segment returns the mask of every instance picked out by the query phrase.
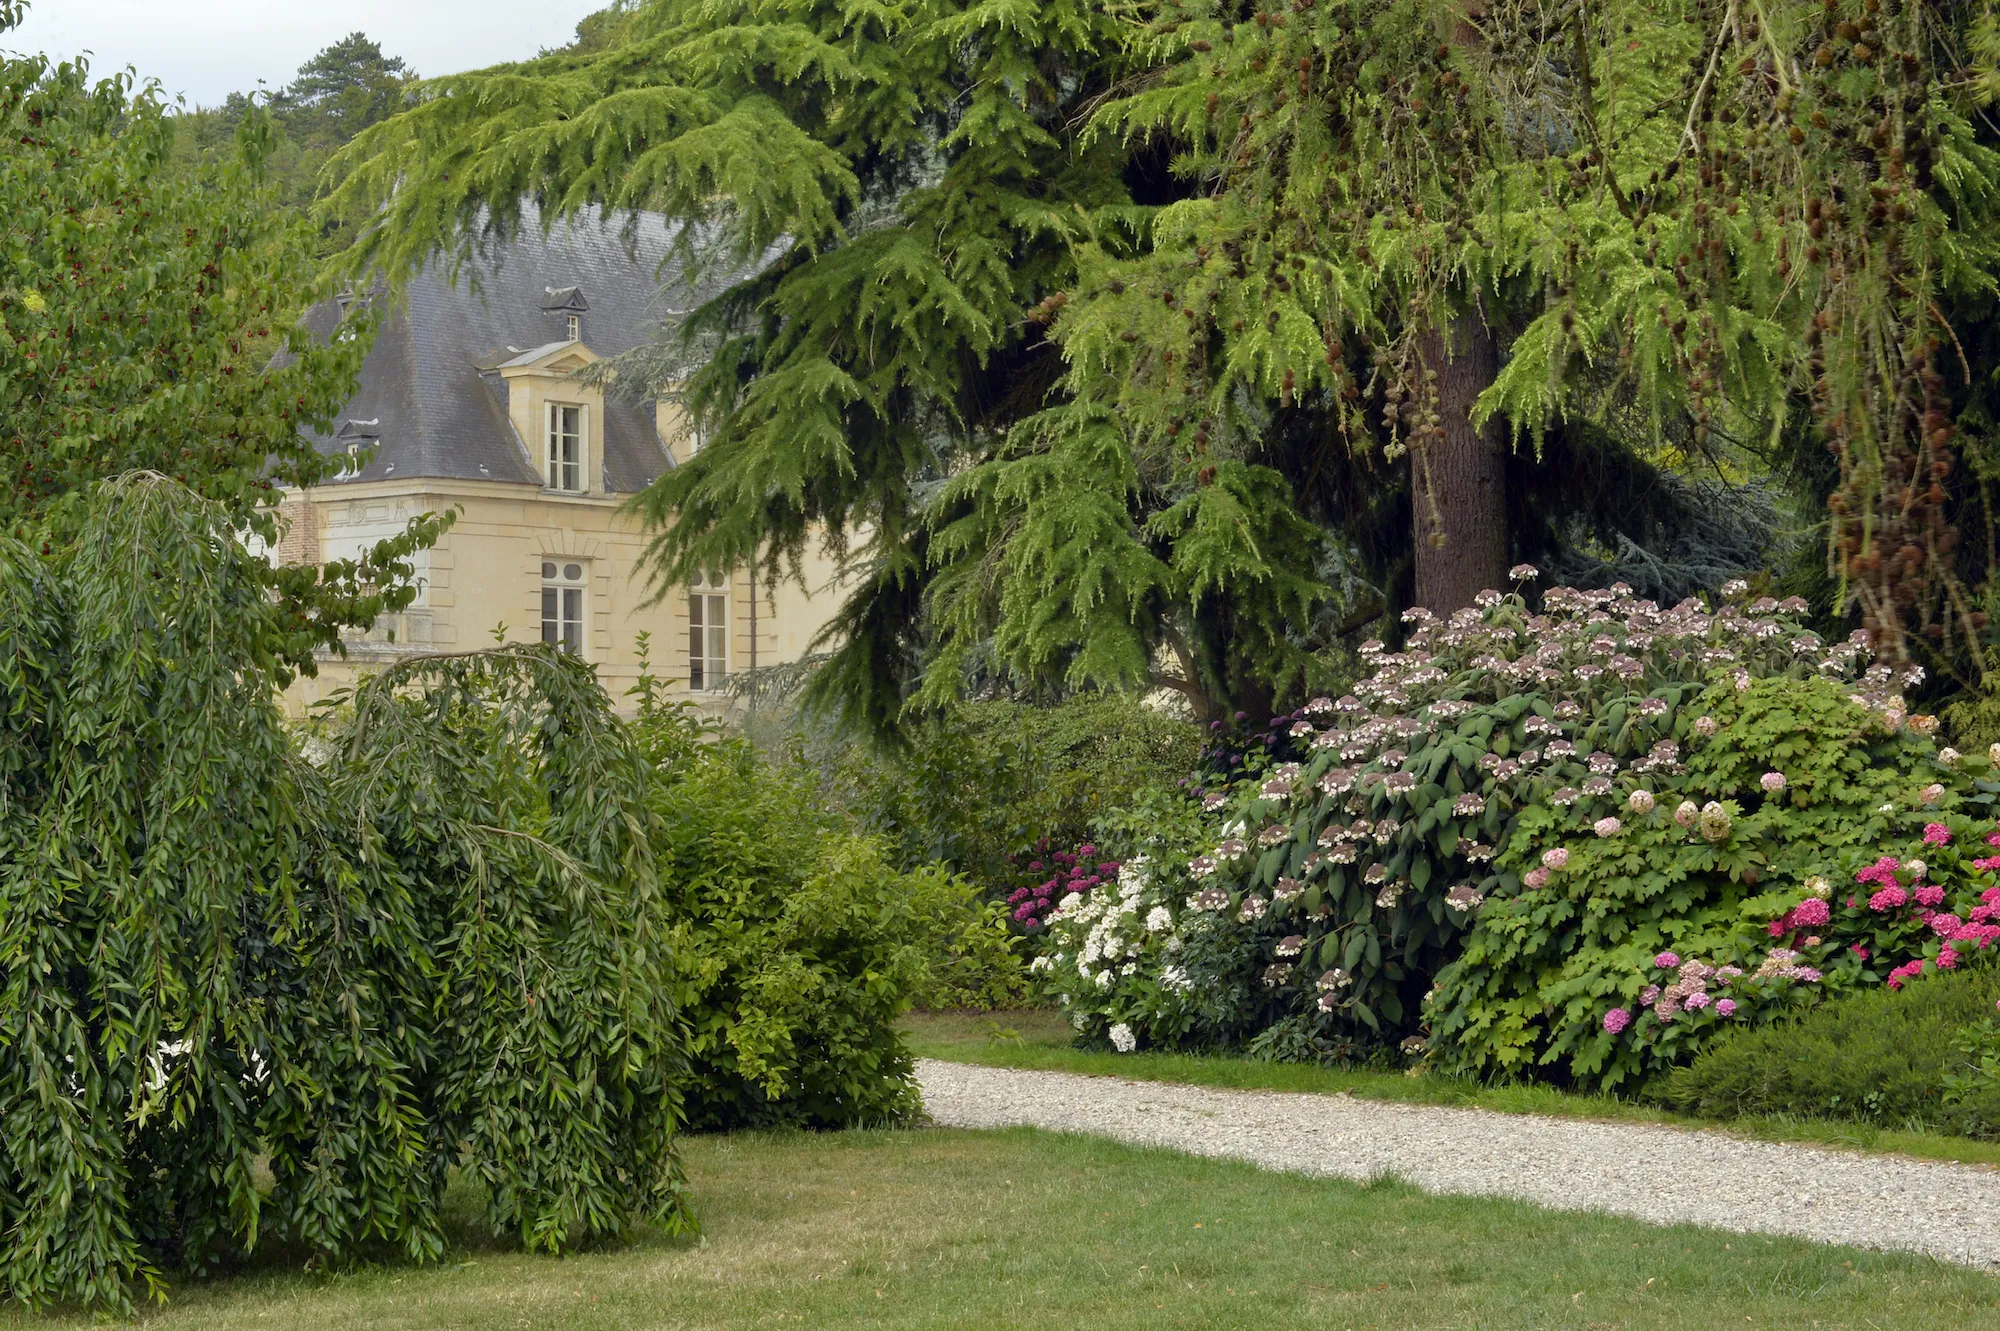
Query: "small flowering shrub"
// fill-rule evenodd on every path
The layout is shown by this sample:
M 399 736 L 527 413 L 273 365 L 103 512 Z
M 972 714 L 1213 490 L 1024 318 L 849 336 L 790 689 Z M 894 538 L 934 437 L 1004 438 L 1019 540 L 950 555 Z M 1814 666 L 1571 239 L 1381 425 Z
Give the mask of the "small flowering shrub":
M 1604 761 L 1595 785 L 1556 788 L 1522 811 L 1499 864 L 1504 877 L 1459 958 L 1442 972 L 1429 1013 L 1441 1064 L 1491 1075 L 1553 1065 L 1573 1078 L 1612 1086 L 1682 1061 L 1720 1028 L 1760 1023 L 1818 1001 L 1827 970 L 1836 968 L 1827 882 L 1889 836 L 1919 837 L 1988 761 L 1939 753 L 1925 718 L 1911 725 L 1885 695 L 1886 671 L 1870 672 L 1857 691 L 1839 680 L 1854 654 L 1819 656 L 1812 677 L 1755 676 L 1752 663 L 1735 667 L 1677 708 L 1671 762 L 1619 767 Z
M 1028 851 L 1008 856 L 1017 883 L 1004 899 L 1011 919 L 1018 928 L 1031 933 L 1041 930 L 1057 904 L 1070 893 L 1087 894 L 1104 883 L 1116 881 L 1121 864 L 1100 854 L 1097 846 L 1088 842 L 1072 850 L 1055 849 L 1046 836 Z
M 1122 1053 L 1140 1046 L 1195 1048 L 1236 1042 L 1257 1030 L 1260 1011 L 1250 973 L 1258 961 L 1257 937 L 1250 929 L 1233 927 L 1220 913 L 1191 904 L 1186 871 L 1141 855 L 1124 864 L 1116 880 L 1088 893 L 1070 893 L 1049 917 L 1044 953 L 1029 964 L 1032 972 L 1044 976 L 1084 1043 L 1107 1042 Z

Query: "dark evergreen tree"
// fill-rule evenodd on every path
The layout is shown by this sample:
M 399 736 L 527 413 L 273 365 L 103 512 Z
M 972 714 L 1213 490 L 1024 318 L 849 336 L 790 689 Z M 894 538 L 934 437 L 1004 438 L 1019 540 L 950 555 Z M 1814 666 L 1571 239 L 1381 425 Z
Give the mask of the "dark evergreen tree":
M 590 44 L 523 65 L 426 85 L 415 108 L 366 133 L 343 158 L 342 206 L 385 208 L 357 259 L 405 272 L 440 244 L 468 247 L 535 196 L 547 220 L 592 203 L 667 210 L 740 275 L 681 324 L 688 394 L 712 442 L 645 497 L 661 584 L 718 561 L 781 564 L 822 528 L 854 544 L 864 581 L 835 628 L 839 646 L 818 690 L 883 726 L 911 693 L 940 699 L 979 669 L 1033 679 L 1180 686 L 1205 710 L 1261 703 L 1308 672 L 1329 636 L 1418 598 L 1448 609 L 1522 559 L 1644 530 L 1698 530 L 1707 488 L 1658 484 L 1665 473 L 1799 476 L 1828 501 L 1826 610 L 1856 613 L 1896 656 L 1909 629 L 1970 649 L 1983 629 L 1956 549 L 1983 492 L 1954 474 L 1956 421 L 1983 369 L 1958 362 L 1951 319 L 1993 286 L 1996 166 L 1957 63 L 1989 39 L 1981 7 L 1891 0 L 1609 0 L 1560 6 L 1535 0 L 1167 0 L 1135 6 L 1073 0 L 1032 7 L 930 0 L 891 12 L 806 0 L 653 1 L 617 15 Z

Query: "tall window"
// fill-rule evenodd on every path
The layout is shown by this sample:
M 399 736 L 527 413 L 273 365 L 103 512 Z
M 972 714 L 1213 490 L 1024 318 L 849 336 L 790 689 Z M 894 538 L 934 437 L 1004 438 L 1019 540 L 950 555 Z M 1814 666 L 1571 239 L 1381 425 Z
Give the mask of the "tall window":
M 567 340 L 571 342 L 579 341 L 581 326 L 580 316 L 576 314 L 568 314 L 566 320 Z
M 693 690 L 714 690 L 725 686 L 727 675 L 727 636 L 728 620 L 726 584 L 721 575 L 712 573 L 697 574 L 690 586 L 689 599 L 690 634 L 689 687 Z
M 583 645 L 586 574 L 585 566 L 576 562 L 560 563 L 546 560 L 542 565 L 542 640 L 572 654 L 582 654 Z
M 583 491 L 583 407 L 575 405 L 552 403 L 548 405 L 548 484 L 552 489 L 574 492 Z

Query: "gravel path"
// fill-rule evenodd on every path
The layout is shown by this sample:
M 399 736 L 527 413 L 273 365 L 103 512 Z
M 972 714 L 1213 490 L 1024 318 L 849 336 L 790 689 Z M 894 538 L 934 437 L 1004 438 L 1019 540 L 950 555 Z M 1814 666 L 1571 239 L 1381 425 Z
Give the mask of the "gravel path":
M 1348 1096 L 1228 1090 L 920 1060 L 918 1071 L 928 1112 L 939 1125 L 972 1128 L 1026 1125 L 1251 1162 L 1266 1168 L 1312 1175 L 1366 1179 L 1390 1173 L 1430 1192 L 1518 1197 L 1558 1209 L 1606 1211 L 1660 1224 L 1685 1223 L 1887 1249 L 1910 1249 L 1960 1263 L 2000 1269 L 2000 1172 L 1974 1167 L 1756 1141 L 1664 1126 L 1571 1120 L 1360 1100 Z

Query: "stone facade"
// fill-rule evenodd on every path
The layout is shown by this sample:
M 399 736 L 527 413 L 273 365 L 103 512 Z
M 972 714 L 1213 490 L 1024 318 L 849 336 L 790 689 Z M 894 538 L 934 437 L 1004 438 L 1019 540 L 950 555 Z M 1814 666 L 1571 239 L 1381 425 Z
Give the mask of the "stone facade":
M 689 456 L 696 443 L 672 402 L 633 402 L 580 377 L 593 363 L 645 340 L 665 230 L 654 224 L 635 258 L 602 228 L 521 235 L 484 259 L 475 291 L 433 269 L 419 275 L 405 301 L 391 310 L 363 368 L 360 390 L 333 433 L 316 441 L 324 452 L 349 452 L 356 464 L 337 481 L 284 496 L 279 510 L 285 533 L 275 555 L 286 564 L 351 558 L 427 512 L 458 511 L 455 523 L 434 548 L 414 556 L 420 590 L 413 604 L 321 660 L 317 678 L 298 680 L 287 693 L 287 707 L 299 712 L 370 671 L 414 654 L 475 650 L 497 642 L 555 641 L 592 662 L 607 689 L 620 700 L 640 675 L 642 637 L 652 675 L 669 682 L 668 694 L 727 710 L 727 675 L 798 660 L 838 606 L 837 569 L 829 558 L 809 561 L 803 581 L 768 582 L 745 570 L 725 571 L 693 596 L 683 587 L 656 598 L 641 565 L 647 536 L 625 507 L 635 491 Z M 348 312 L 345 302 L 315 312 L 326 335 Z M 695 614 L 713 628 L 720 597 L 722 631 L 695 633 Z

